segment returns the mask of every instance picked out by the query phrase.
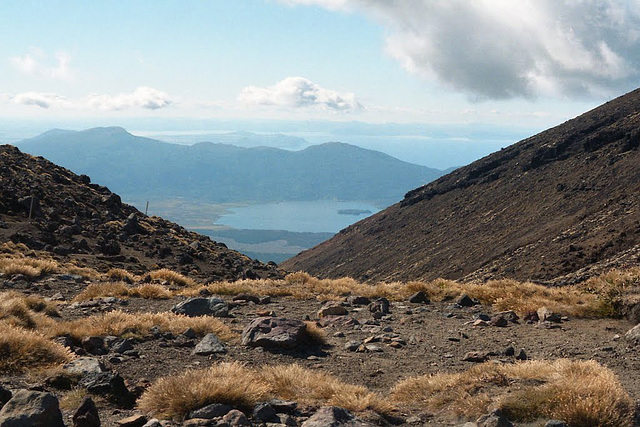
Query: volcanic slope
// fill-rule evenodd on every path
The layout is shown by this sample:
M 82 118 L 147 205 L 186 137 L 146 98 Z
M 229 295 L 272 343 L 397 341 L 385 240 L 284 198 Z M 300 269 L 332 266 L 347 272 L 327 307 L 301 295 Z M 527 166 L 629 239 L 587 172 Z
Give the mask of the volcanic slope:
M 406 194 L 402 201 L 377 214 L 346 228 L 333 238 L 281 264 L 287 270 L 302 270 L 321 277 L 351 276 L 359 279 L 384 281 L 444 278 L 470 280 L 504 277 L 562 284 L 574 282 L 611 267 L 639 264 L 640 245 L 640 88 L 567 122 L 501 150 Z
M 150 217 L 121 202 L 120 197 L 105 187 L 92 183 L 87 175 L 77 175 L 42 158 L 29 155 L 10 145 L 0 145 L 0 242 L 12 242 L 30 250 L 45 251 L 64 261 L 75 261 L 80 265 L 105 270 L 112 268 L 122 268 L 138 274 L 161 268 L 167 268 L 203 281 L 226 280 L 263 277 L 280 278 L 282 273 L 274 264 L 264 265 L 211 240 L 158 217 Z

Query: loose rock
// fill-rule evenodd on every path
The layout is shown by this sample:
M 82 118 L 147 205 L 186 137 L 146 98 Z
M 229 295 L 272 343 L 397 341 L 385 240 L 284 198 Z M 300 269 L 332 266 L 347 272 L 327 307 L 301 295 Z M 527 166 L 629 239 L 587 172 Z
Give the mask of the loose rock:
M 257 347 L 292 349 L 303 342 L 308 340 L 308 335 L 306 331 L 306 324 L 299 320 L 269 317 L 261 317 L 253 320 L 244 330 L 242 334 L 242 345 Z
M 73 425 L 75 427 L 100 427 L 101 424 L 98 411 L 96 406 L 91 397 L 87 396 L 83 400 L 81 404 L 75 412 L 72 417 Z
M 226 349 L 215 334 L 209 333 L 196 345 L 192 354 L 205 356 L 218 353 L 226 353 Z
M 228 304 L 219 298 L 213 297 L 210 298 L 197 297 L 191 298 L 179 303 L 172 308 L 171 311 L 177 314 L 182 314 L 191 317 L 201 316 L 228 317 L 228 311 L 229 309 Z
M 53 394 L 49 393 L 27 390 L 18 390 L 12 397 L 0 410 L 0 426 L 13 427 L 65 427 L 60 409 L 58 400 Z

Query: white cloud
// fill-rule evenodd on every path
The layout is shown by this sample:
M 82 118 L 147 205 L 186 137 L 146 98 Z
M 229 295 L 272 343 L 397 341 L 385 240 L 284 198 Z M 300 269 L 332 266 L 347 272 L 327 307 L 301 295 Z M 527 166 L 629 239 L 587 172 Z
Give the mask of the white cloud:
M 250 105 L 262 105 L 286 108 L 318 108 L 333 111 L 340 111 L 349 112 L 361 110 L 362 106 L 356 99 L 355 94 L 350 92 L 339 92 L 323 88 L 310 80 L 303 77 L 288 77 L 272 86 L 266 87 L 249 86 L 243 89 L 238 97 L 241 102 Z
M 147 87 L 140 87 L 131 93 L 114 95 L 104 94 L 95 94 L 90 96 L 88 100 L 88 105 L 93 108 L 104 110 L 122 110 L 134 107 L 139 107 L 152 110 L 164 108 L 175 102 L 168 94 L 153 88 Z
M 385 50 L 408 71 L 428 79 L 436 79 L 454 89 L 464 92 L 477 99 L 529 98 L 541 95 L 576 97 L 594 95 L 609 95 L 636 87 L 640 78 L 640 0 L 547 0 L 525 1 L 501 0 L 414 0 L 400 1 L 378 0 L 281 0 L 287 4 L 318 5 L 334 10 L 339 9 L 360 10 L 381 22 L 389 30 Z
M 60 107 L 69 107 L 73 104 L 65 97 L 54 93 L 30 92 L 25 92 L 12 97 L 10 96 L 5 96 L 5 99 L 10 100 L 16 104 L 29 105 L 33 105 L 45 109 L 47 109 L 53 106 Z
M 20 71 L 26 74 L 39 76 L 51 79 L 64 80 L 69 80 L 73 78 L 74 73 L 70 66 L 71 56 L 64 52 L 58 52 L 52 58 L 47 55 L 40 49 L 36 48 L 32 48 L 29 53 L 16 57 L 10 58 L 11 63 Z

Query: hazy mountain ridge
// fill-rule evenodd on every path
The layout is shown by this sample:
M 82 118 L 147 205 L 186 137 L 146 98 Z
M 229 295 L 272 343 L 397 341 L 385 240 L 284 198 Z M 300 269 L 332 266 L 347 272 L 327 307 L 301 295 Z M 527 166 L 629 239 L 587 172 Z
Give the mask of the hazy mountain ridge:
M 262 202 L 292 200 L 338 199 L 343 200 L 372 200 L 397 199 L 409 189 L 428 182 L 442 175 L 442 171 L 404 162 L 382 153 L 342 143 L 329 143 L 294 151 L 265 147 L 244 148 L 226 144 L 202 143 L 186 146 L 131 135 L 122 128 L 110 127 L 76 131 L 53 130 L 15 144 L 25 151 L 47 158 L 76 172 L 87 174 L 128 198 L 155 197 L 175 197 L 196 198 L 218 203 L 231 202 Z
M 441 277 L 470 280 L 500 277 L 514 277 L 522 280 L 565 281 L 561 276 L 572 275 L 571 282 L 612 267 L 638 264 L 640 255 L 640 96 L 640 90 L 636 90 L 561 125 L 524 140 L 457 170 L 427 185 L 408 192 L 402 202 L 347 228 L 330 240 L 302 253 L 283 264 L 287 269 L 304 270 L 316 275 L 333 277 L 348 276 L 371 280 L 411 280 Z

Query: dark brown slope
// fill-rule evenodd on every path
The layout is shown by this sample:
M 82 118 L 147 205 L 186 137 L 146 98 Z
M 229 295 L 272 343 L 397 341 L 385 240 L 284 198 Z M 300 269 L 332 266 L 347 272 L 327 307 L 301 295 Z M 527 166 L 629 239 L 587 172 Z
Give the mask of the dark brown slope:
M 481 279 L 508 277 L 526 280 L 567 282 L 613 266 L 639 262 L 640 242 L 640 88 L 561 125 L 524 140 L 462 168 L 430 184 L 409 192 L 401 202 L 342 231 L 332 239 L 281 264 L 287 270 L 304 270 L 315 275 L 331 277 L 346 276 L 371 280 L 406 280 L 442 277 L 456 279 Z
M 80 265 L 101 270 L 117 267 L 139 274 L 153 269 L 168 268 L 204 281 L 250 277 L 281 277 L 281 272 L 273 265 L 264 265 L 211 240 L 158 217 L 149 217 L 121 202 L 120 197 L 102 186 L 91 183 L 86 175 L 79 176 L 42 158 L 28 155 L 9 145 L 0 145 L 0 244 L 9 241 L 26 245 L 29 249 L 48 251 L 63 260 L 78 260 Z M 27 217 L 32 209 L 32 221 Z

